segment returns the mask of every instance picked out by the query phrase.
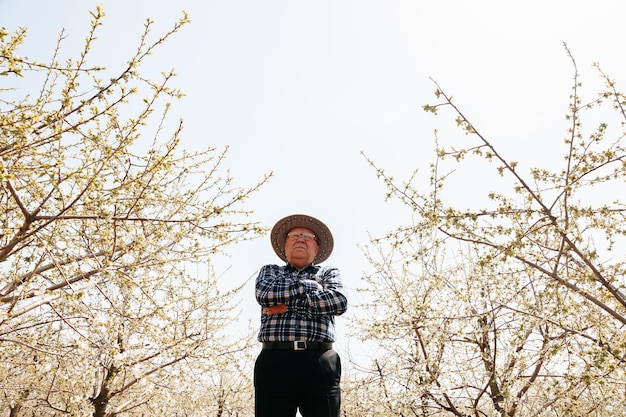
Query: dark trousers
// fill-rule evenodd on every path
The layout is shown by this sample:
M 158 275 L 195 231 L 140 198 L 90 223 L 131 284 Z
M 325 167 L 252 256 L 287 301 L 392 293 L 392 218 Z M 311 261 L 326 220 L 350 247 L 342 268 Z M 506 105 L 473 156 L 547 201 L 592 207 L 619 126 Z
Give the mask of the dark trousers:
M 341 397 L 340 388 L 341 366 L 339 355 L 333 350 L 308 350 L 300 351 L 276 349 L 263 349 L 256 360 L 254 372 L 255 400 L 255 417 L 294 417 L 298 408 L 302 417 L 339 417 Z

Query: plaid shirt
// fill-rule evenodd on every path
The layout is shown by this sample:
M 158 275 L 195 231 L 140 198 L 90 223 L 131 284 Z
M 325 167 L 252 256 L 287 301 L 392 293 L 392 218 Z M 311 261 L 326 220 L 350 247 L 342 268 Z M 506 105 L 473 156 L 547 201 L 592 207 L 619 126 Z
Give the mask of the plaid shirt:
M 347 309 L 347 298 L 342 292 L 342 285 L 339 271 L 336 267 L 311 265 L 299 271 L 288 264 L 283 266 L 273 265 L 267 265 L 262 267 L 256 280 L 256 299 L 262 308 L 282 304 L 287 304 L 287 313 L 269 315 L 262 312 L 260 332 L 257 339 L 262 342 L 273 341 L 292 341 L 299 340 L 321 342 L 335 342 L 335 335 L 334 316 L 343 314 Z M 321 284 L 322 290 L 318 289 L 317 283 Z

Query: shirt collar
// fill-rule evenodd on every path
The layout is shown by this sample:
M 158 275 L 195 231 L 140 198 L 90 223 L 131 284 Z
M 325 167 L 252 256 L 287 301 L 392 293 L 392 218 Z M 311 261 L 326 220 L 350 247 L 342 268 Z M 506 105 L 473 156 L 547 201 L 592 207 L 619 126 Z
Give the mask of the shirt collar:
M 294 266 L 287 262 L 286 264 L 286 268 L 293 271 L 304 271 L 310 268 L 314 269 L 312 270 L 316 270 L 320 267 L 312 263 L 305 267 L 300 270 Z

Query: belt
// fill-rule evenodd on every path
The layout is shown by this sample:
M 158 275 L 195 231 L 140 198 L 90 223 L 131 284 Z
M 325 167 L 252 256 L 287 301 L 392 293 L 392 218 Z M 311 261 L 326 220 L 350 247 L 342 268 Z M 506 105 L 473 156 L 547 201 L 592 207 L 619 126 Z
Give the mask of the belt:
M 262 342 L 262 349 L 285 349 L 297 351 L 308 350 L 328 350 L 332 349 L 332 343 L 328 342 L 321 342 L 299 341 L 291 341 L 287 342 Z

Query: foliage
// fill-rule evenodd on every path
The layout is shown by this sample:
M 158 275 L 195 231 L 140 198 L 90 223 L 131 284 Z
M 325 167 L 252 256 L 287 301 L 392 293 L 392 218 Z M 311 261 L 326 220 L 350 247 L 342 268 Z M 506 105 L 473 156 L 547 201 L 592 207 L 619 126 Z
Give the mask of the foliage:
M 34 412 L 38 415 L 170 415 L 219 414 L 214 402 L 204 402 L 205 409 L 187 410 L 190 400 L 202 387 L 207 395 L 213 392 L 212 378 L 237 383 L 235 353 L 247 350 L 248 342 L 226 337 L 222 331 L 232 318 L 232 300 L 238 289 L 223 293 L 209 266 L 212 256 L 235 242 L 256 237 L 262 231 L 242 208 L 243 202 L 267 180 L 267 176 L 251 188 L 236 187 L 228 171 L 223 168 L 227 150 L 208 149 L 192 153 L 183 150 L 183 124 L 170 122 L 171 101 L 184 95 L 172 86 L 174 71 L 163 72 L 160 80 L 145 79 L 139 70 L 147 58 L 190 21 L 185 13 L 166 34 L 151 41 L 153 21 L 147 20 L 137 50 L 117 75 L 102 79 L 106 67 L 89 65 L 89 57 L 105 14 L 100 7 L 92 13 L 91 28 L 79 57 L 58 62 L 65 34 L 61 32 L 53 58 L 47 63 L 28 59 L 17 53 L 26 38 L 26 29 L 0 30 L 0 81 L 9 81 L 14 87 L 0 87 L 0 270 L 3 278 L 0 287 L 0 411 L 18 415 Z
M 487 139 L 438 85 L 435 95 L 440 102 L 423 107 L 432 114 L 450 109 L 465 136 L 445 147 L 437 139 L 436 160 L 431 166 L 427 193 L 418 182 L 419 174 L 401 184 L 369 160 L 389 189 L 389 196 L 401 199 L 415 219 L 413 223 L 372 241 L 366 253 L 375 271 L 366 280 L 371 298 L 367 318 L 360 325 L 364 339 L 377 341 L 385 354 L 370 367 L 369 385 L 379 394 L 371 400 L 379 409 L 369 415 L 410 416 L 547 416 L 580 415 L 616 416 L 624 413 L 626 378 L 626 283 L 623 251 L 626 246 L 625 203 L 620 200 L 626 174 L 626 149 L 624 145 L 626 95 L 618 91 L 615 83 L 597 67 L 606 87 L 593 99 L 584 102 L 576 62 L 567 50 L 575 69 L 572 93 L 567 118 L 570 125 L 564 141 L 565 151 L 561 166 L 523 169 L 524 162 L 507 159 L 494 141 Z M 491 190 L 468 201 L 470 208 L 459 208 L 453 180 L 458 179 L 461 189 L 479 189 L 469 182 L 473 170 L 479 170 Z M 591 130 L 582 122 L 596 123 Z

